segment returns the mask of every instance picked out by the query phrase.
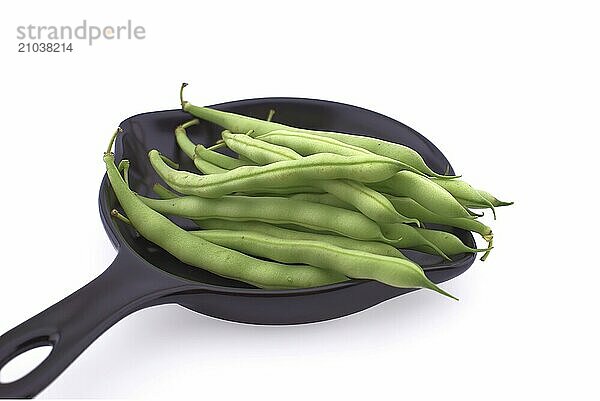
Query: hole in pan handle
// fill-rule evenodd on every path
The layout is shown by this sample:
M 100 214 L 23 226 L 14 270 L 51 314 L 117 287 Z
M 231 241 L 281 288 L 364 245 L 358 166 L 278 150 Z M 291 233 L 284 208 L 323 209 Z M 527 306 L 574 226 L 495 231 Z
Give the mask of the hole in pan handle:
M 145 307 L 162 303 L 161 298 L 177 292 L 196 288 L 199 286 L 144 265 L 140 258 L 132 254 L 129 250 L 121 248 L 120 252 L 107 270 L 93 281 L 61 301 L 4 334 L 0 338 L 0 370 L 16 357 L 32 349 L 42 346 L 53 346 L 52 350 L 46 359 L 24 377 L 9 383 L 0 383 L 0 398 L 33 398 L 54 380 L 99 336 L 118 321 L 130 314 Z

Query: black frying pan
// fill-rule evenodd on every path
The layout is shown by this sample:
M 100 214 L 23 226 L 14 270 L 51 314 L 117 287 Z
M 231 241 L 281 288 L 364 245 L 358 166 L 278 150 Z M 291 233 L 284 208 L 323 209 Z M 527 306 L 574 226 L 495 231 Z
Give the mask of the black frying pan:
M 354 313 L 413 290 L 391 287 L 374 281 L 358 280 L 316 288 L 293 290 L 262 290 L 182 263 L 138 235 L 129 227 L 111 218 L 110 211 L 118 205 L 106 177 L 101 182 L 99 198 L 100 214 L 107 233 L 118 252 L 114 261 L 104 273 L 83 288 L 0 337 L 0 369 L 19 354 L 40 346 L 51 345 L 53 349 L 47 358 L 28 375 L 12 383 L 0 383 L 0 398 L 34 397 L 55 379 L 101 334 L 121 319 L 138 310 L 158 304 L 175 303 L 206 315 L 243 323 L 279 325 L 308 323 L 336 318 Z M 401 123 L 377 113 L 350 105 L 318 100 L 291 98 L 265 98 L 224 103 L 213 107 L 264 119 L 271 108 L 276 110 L 275 121 L 307 128 L 361 133 L 407 145 L 419 152 L 433 170 L 443 173 L 449 163 L 441 152 L 423 136 Z M 125 158 L 131 160 L 130 181 L 134 191 L 151 197 L 152 184 L 160 181 L 147 161 L 147 152 L 154 148 L 180 163 L 182 168 L 193 170 L 193 164 L 177 147 L 173 133 L 174 127 L 191 117 L 179 109 L 138 115 L 127 119 L 121 125 L 124 131 L 116 143 L 116 161 Z M 456 255 L 451 261 L 411 251 L 408 256 L 424 267 L 428 278 L 437 283 L 454 278 L 468 269 L 475 259 L 475 254 Z M 211 124 L 203 122 L 188 131 L 193 142 L 212 145 L 219 137 L 220 129 Z M 475 247 L 474 239 L 468 231 L 452 229 L 467 245 Z M 185 227 L 194 227 L 189 221 L 174 220 Z

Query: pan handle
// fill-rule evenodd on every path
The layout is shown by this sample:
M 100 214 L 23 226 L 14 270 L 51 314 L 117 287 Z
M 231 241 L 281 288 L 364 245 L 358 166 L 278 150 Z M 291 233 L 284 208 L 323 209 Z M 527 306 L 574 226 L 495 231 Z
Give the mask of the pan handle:
M 121 251 L 106 271 L 87 285 L 61 301 L 4 334 L 0 338 L 0 370 L 13 359 L 23 353 L 41 346 L 53 346 L 52 351 L 43 362 L 23 378 L 10 383 L 0 383 L 0 398 L 33 398 L 54 380 L 101 334 L 124 317 L 147 306 L 160 304 L 163 296 L 195 287 L 184 281 L 153 268 L 148 268 L 138 256 L 126 251 Z

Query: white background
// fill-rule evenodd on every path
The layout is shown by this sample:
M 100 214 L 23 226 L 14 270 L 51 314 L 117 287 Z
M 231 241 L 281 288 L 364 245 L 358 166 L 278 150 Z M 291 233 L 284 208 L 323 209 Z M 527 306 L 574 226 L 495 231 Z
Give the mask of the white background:
M 0 334 L 73 292 L 102 272 L 115 255 L 98 218 L 97 193 L 104 167 L 100 156 L 115 125 L 132 114 L 178 107 L 178 83 L 191 81 L 186 97 L 201 104 L 264 96 L 293 96 L 327 99 L 358 105 L 391 116 L 418 130 L 436 143 L 467 181 L 517 203 L 501 210 L 493 223 L 497 246 L 486 263 L 477 262 L 470 271 L 442 287 L 462 298 L 458 303 L 424 290 L 395 299 L 358 314 L 333 321 L 296 327 L 258 327 L 215 320 L 175 306 L 156 307 L 128 317 L 101 337 L 39 397 L 43 398 L 136 398 L 199 397 L 203 399 L 276 399 L 396 397 L 416 399 L 596 398 L 599 353 L 597 196 L 600 73 L 598 12 L 591 2 L 464 2 L 419 2 L 394 6 L 381 2 L 303 2 L 292 6 L 282 2 L 60 2 L 28 1 L 5 5 L 0 20 L 2 146 L 0 155 L 2 230 L 2 261 L 0 265 Z M 16 25 L 79 25 L 84 18 L 95 25 L 119 25 L 130 19 L 146 28 L 147 38 L 141 41 L 99 41 L 92 46 L 76 40 L 72 54 L 17 54 Z

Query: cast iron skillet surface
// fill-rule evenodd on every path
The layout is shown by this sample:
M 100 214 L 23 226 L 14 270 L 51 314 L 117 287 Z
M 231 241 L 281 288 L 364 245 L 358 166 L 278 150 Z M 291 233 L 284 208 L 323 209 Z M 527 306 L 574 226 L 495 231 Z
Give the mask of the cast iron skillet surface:
M 54 346 L 52 352 L 38 367 L 21 379 L 11 383 L 0 383 L 0 398 L 14 398 L 33 397 L 51 383 L 82 352 L 100 335 L 119 320 L 136 311 L 153 305 L 175 303 L 204 314 L 236 322 L 277 325 L 310 323 L 336 318 L 360 311 L 386 300 L 414 290 L 395 288 L 374 281 L 358 280 L 316 288 L 293 290 L 262 290 L 182 263 L 138 235 L 129 227 L 110 218 L 110 210 L 119 206 L 105 176 L 100 187 L 99 203 L 101 218 L 107 233 L 118 252 L 114 261 L 104 273 L 83 288 L 0 337 L 0 368 L 22 352 L 44 345 Z M 276 109 L 275 122 L 315 129 L 360 133 L 404 144 L 418 151 L 433 170 L 442 173 L 449 164 L 440 151 L 424 137 L 405 125 L 380 114 L 350 105 L 318 100 L 291 98 L 265 98 L 231 102 L 213 106 L 218 109 L 265 119 L 270 108 Z M 131 161 L 130 180 L 132 188 L 142 195 L 153 196 L 151 189 L 153 184 L 161 181 L 148 163 L 147 152 L 154 147 L 181 164 L 181 168 L 193 171 L 193 164 L 177 147 L 173 133 L 175 127 L 191 117 L 179 109 L 142 114 L 131 117 L 121 123 L 124 133 L 117 140 L 115 147 L 116 161 L 126 158 Z M 412 252 L 408 256 L 423 266 L 429 279 L 438 283 L 454 278 L 468 269 L 475 259 L 473 254 L 457 255 L 450 263 L 434 256 Z M 197 143 L 211 145 L 219 138 L 220 128 L 203 122 L 189 130 L 190 138 Z M 451 230 L 470 246 L 475 246 L 471 233 L 461 230 Z M 175 220 L 186 228 L 194 228 L 192 222 Z M 98 153 L 99 164 L 101 159 L 101 148 Z

